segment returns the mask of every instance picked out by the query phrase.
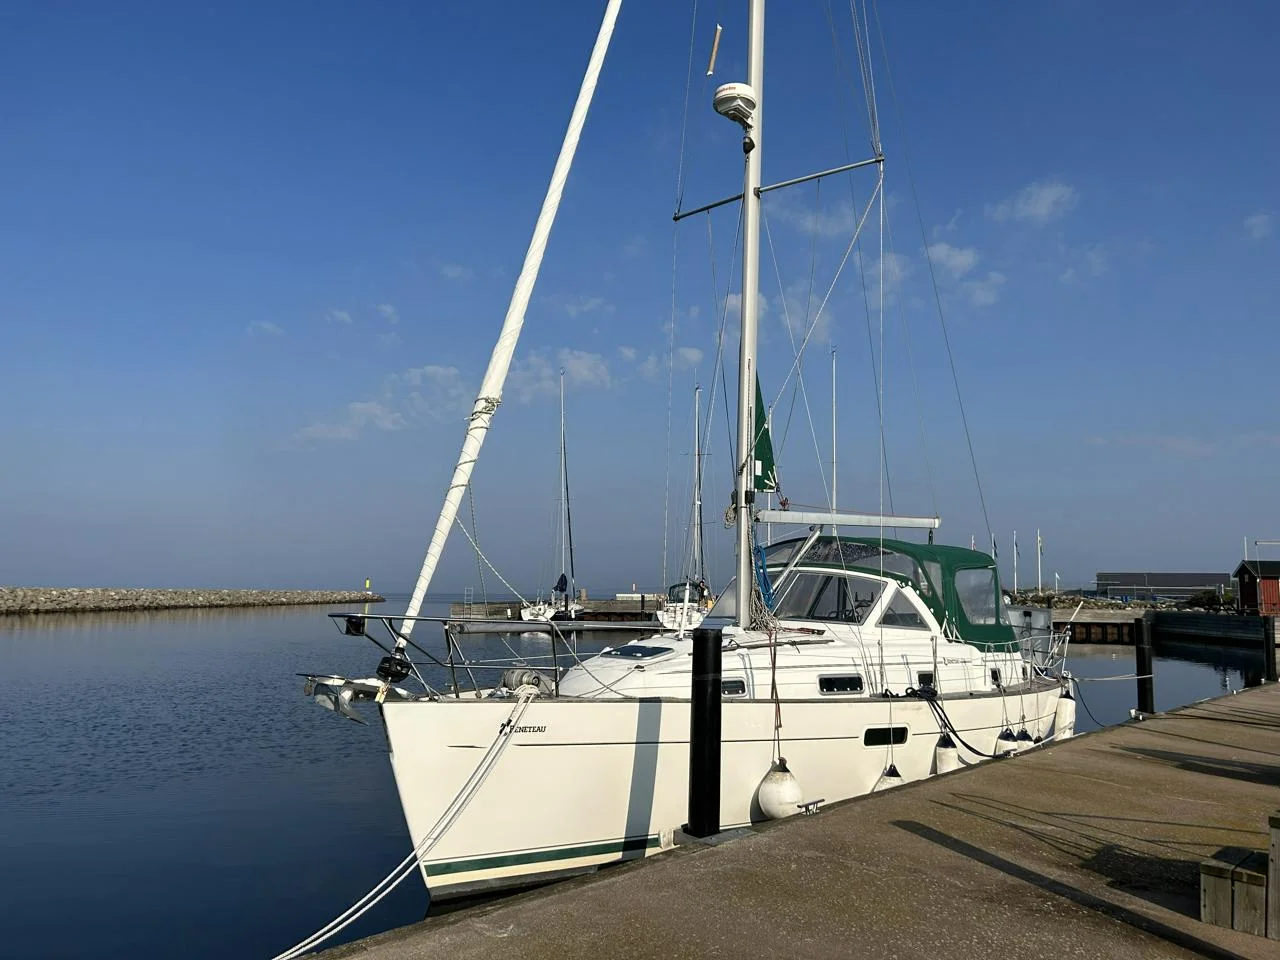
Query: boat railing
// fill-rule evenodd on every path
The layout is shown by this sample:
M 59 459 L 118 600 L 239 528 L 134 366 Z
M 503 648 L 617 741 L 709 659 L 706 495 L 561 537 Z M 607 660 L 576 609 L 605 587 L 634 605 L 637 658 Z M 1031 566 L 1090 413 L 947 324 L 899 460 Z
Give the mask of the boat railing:
M 510 670 L 533 670 L 548 684 L 548 692 L 557 695 L 564 668 L 579 662 L 581 623 L 548 621 L 496 621 L 479 618 L 415 616 L 343 612 L 328 614 L 343 635 L 365 637 L 384 652 L 378 675 L 389 683 L 413 676 L 430 696 L 461 698 L 465 695 L 480 697 L 484 691 L 501 687 L 503 676 Z M 400 629 L 406 621 L 438 623 L 443 627 L 443 651 L 434 651 Z M 507 639 L 514 634 L 546 634 L 551 648 L 544 654 L 516 650 Z M 607 632 L 658 632 L 658 626 L 610 624 Z M 467 647 L 486 646 L 490 647 L 478 656 L 472 656 Z M 492 646 L 495 637 L 506 653 L 495 655 Z M 437 689 L 447 678 L 448 690 Z M 380 624 L 385 640 L 373 625 Z M 591 633 L 602 633 L 594 623 Z M 410 649 L 420 656 L 410 655 Z

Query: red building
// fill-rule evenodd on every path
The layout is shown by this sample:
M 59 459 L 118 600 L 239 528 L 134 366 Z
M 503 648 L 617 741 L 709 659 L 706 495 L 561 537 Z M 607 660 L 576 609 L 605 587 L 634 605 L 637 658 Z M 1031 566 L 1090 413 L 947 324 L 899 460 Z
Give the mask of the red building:
M 1245 560 L 1237 568 L 1234 575 L 1239 585 L 1239 604 L 1241 612 L 1249 614 L 1280 615 L 1280 560 Z

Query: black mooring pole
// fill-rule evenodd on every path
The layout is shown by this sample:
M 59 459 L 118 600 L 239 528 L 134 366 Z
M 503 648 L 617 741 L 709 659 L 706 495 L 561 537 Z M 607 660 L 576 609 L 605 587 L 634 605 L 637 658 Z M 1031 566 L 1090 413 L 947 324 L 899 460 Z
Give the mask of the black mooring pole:
M 698 628 L 692 632 L 693 651 L 690 729 L 688 820 L 685 830 L 690 836 L 702 838 L 720 832 L 721 736 L 721 653 L 722 633 L 720 629 Z
M 1137 710 L 1145 714 L 1155 714 L 1154 698 L 1153 667 L 1152 622 L 1150 618 L 1145 616 L 1134 620 L 1135 644 L 1135 673 L 1137 677 Z
M 1263 677 L 1266 682 L 1278 682 L 1275 616 L 1264 616 L 1262 620 L 1263 628 L 1262 645 L 1263 661 Z

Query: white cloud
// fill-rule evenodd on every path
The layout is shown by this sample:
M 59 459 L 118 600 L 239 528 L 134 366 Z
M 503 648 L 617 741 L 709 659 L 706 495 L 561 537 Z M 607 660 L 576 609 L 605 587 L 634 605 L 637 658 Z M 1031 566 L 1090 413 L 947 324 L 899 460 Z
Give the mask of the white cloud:
M 700 316 L 700 306 L 696 304 L 689 306 L 687 312 L 687 316 L 692 320 L 697 320 Z
M 976 306 L 989 306 L 995 303 L 999 298 L 1001 288 L 1007 281 L 1006 275 L 998 271 L 989 271 L 986 277 L 980 280 L 965 281 L 960 287 L 972 304 Z
M 975 267 L 979 259 L 979 255 L 975 247 L 956 247 L 944 242 L 938 242 L 928 246 L 928 252 L 934 263 L 949 271 L 956 278 L 960 278 Z
M 505 389 L 523 403 L 528 403 L 540 396 L 555 396 L 559 390 L 559 369 L 564 371 L 566 385 L 570 387 L 607 388 L 612 384 L 607 362 L 600 354 L 562 347 L 555 355 L 555 361 L 545 352 L 536 351 L 513 362 Z
M 1254 240 L 1260 240 L 1270 236 L 1273 231 L 1273 221 L 1270 213 L 1260 211 L 1244 219 L 1243 223 L 1247 236 Z
M 336 323 L 346 325 L 350 325 L 353 321 L 350 313 L 346 310 L 332 309 L 325 314 L 326 320 L 332 323 Z
M 951 233 L 955 232 L 963 212 L 963 210 L 958 208 L 948 222 L 944 225 L 936 225 L 933 229 L 934 236 Z
M 851 238 L 862 210 L 855 211 L 851 203 L 838 204 L 831 209 L 802 209 L 788 201 L 774 200 L 769 205 L 769 212 L 785 223 L 789 224 L 804 234 L 826 238 L 837 237 Z
M 441 276 L 448 280 L 455 281 L 465 281 L 474 278 L 474 270 L 469 267 L 458 264 L 446 263 L 438 265 L 438 270 Z
M 1108 272 L 1110 268 L 1110 258 L 1105 248 L 1101 244 L 1086 248 L 1083 252 L 1085 262 L 1092 276 L 1100 276 Z
M 397 332 L 392 331 L 380 333 L 377 336 L 378 341 L 381 345 L 389 347 L 399 346 L 403 341 Z
M 398 312 L 395 306 L 389 303 L 384 303 L 376 306 L 377 310 L 382 317 L 392 324 L 398 323 L 400 319 Z
M 295 436 L 298 439 L 329 440 L 355 440 L 366 426 L 371 426 L 379 430 L 390 431 L 402 429 L 406 424 L 404 417 L 377 401 L 361 401 L 348 404 L 345 417 L 335 423 L 316 423 L 299 430 Z
M 624 246 L 622 251 L 624 256 L 629 259 L 637 257 L 644 253 L 647 248 L 647 239 L 644 235 L 636 234 L 630 237 Z
M 596 296 L 590 297 L 580 294 L 577 298 L 564 302 L 564 308 L 567 314 L 572 318 L 595 312 L 613 313 L 614 309 L 613 305 L 607 302 L 604 298 Z
M 284 331 L 279 325 L 268 321 L 254 321 L 246 326 L 246 333 L 251 337 L 276 336 L 281 336 Z
M 910 258 L 903 254 L 888 252 L 883 257 L 883 273 L 886 292 L 891 293 L 902 285 L 914 269 Z M 877 262 L 867 262 L 864 273 L 869 298 L 877 294 L 881 269 Z
M 1097 436 L 1087 439 L 1091 445 L 1148 448 L 1155 449 L 1172 455 L 1196 458 L 1206 456 L 1214 452 L 1215 444 L 1211 441 L 1188 435 L 1144 434 L 1131 434 L 1108 437 Z
M 607 388 L 612 384 L 607 363 L 600 354 L 566 348 L 560 350 L 557 355 L 568 385 Z
M 729 293 L 725 301 L 725 308 L 729 317 L 739 317 L 741 306 L 741 295 L 737 293 Z M 758 300 L 758 319 L 762 319 L 769 314 L 770 306 L 770 299 L 761 293 Z
M 462 418 L 474 407 L 476 390 L 456 367 L 429 364 L 385 375 L 376 398 L 349 403 L 340 419 L 314 423 L 296 432 L 294 440 L 354 440 L 370 429 L 385 431 L 399 430 L 429 422 L 449 421 Z M 553 359 L 547 352 L 537 352 L 513 363 L 507 385 L 508 394 L 526 403 L 541 395 L 555 396 L 559 389 L 559 370 L 564 369 L 566 384 L 573 387 L 606 388 L 612 386 L 608 364 L 600 355 L 566 347 L 556 352 Z
M 472 408 L 475 393 L 463 380 L 457 368 L 434 365 L 427 365 L 384 376 L 378 398 L 348 403 L 343 417 L 333 422 L 317 422 L 298 431 L 294 438 L 300 440 L 355 440 L 368 429 L 387 431 L 401 430 L 425 421 L 442 421 L 461 418 Z
M 702 350 L 696 347 L 688 346 L 677 347 L 675 356 L 676 366 L 682 368 L 691 368 L 695 366 L 703 360 L 704 354 Z
M 618 349 L 620 356 L 627 361 L 634 361 L 637 356 L 637 352 L 636 348 L 629 346 L 620 346 Z
M 997 204 L 986 204 L 985 211 L 987 217 L 998 222 L 1013 220 L 1041 224 L 1060 218 L 1076 206 L 1079 196 L 1075 188 L 1061 181 L 1051 180 L 1030 184 L 1011 197 Z
M 1100 243 L 1076 248 L 1060 247 L 1061 250 L 1068 262 L 1059 275 L 1059 282 L 1072 283 L 1083 277 L 1100 277 L 1110 271 L 1114 248 L 1114 244 Z
M 647 357 L 640 365 L 638 369 L 642 377 L 650 380 L 657 379 L 661 371 L 661 366 L 656 354 L 650 353 Z
M 386 393 L 400 403 L 418 419 L 447 420 L 463 416 L 474 405 L 475 391 L 463 379 L 458 369 L 451 366 L 425 365 L 388 378 Z

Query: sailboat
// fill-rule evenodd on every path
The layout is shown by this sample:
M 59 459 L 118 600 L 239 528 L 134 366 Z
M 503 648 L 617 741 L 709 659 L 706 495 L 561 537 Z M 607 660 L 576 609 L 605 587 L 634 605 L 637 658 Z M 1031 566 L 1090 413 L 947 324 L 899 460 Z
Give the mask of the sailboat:
M 700 627 L 712 603 L 713 598 L 707 582 L 706 571 L 702 506 L 702 457 L 700 424 L 701 404 L 701 387 L 695 387 L 693 425 L 693 499 L 691 520 L 689 530 L 689 570 L 683 580 L 668 587 L 666 594 L 654 616 L 663 628 L 681 633 Z
M 741 128 L 744 161 L 736 143 L 725 164 L 742 162 L 742 274 L 733 505 L 737 574 L 705 620 L 718 625 L 723 660 L 719 823 L 726 829 L 788 815 L 1019 751 L 1072 733 L 1075 712 L 1067 678 L 1023 651 L 1004 616 L 996 563 L 984 552 L 933 543 L 938 517 L 757 509 L 757 493 L 770 489 L 772 467 L 758 455 L 764 424 L 757 369 L 761 200 L 762 188 L 765 0 L 748 0 L 747 82 L 721 85 L 714 93 L 714 110 Z M 429 652 L 413 637 L 421 604 L 497 405 L 547 239 L 621 2 L 609 0 L 523 270 L 472 414 L 463 449 L 409 606 L 402 616 L 334 615 L 347 634 L 391 637 L 374 678 L 311 677 L 307 682 L 346 703 L 376 701 L 418 867 L 434 900 L 537 883 L 670 849 L 686 817 L 690 770 L 691 652 L 707 631 L 644 634 L 588 657 L 553 642 L 554 665 L 466 659 L 449 633 L 447 661 Z M 757 526 L 768 523 L 809 525 L 807 533 L 765 545 L 757 541 Z M 877 140 L 872 158 L 803 179 L 865 167 L 879 173 L 876 195 L 883 205 L 883 154 Z M 891 529 L 915 531 L 925 542 L 886 537 Z
M 520 619 L 527 622 L 548 622 L 554 619 L 575 619 L 585 609 L 576 599 L 576 575 L 574 567 L 572 532 L 572 518 L 570 505 L 566 447 L 564 375 L 563 369 L 560 374 L 560 395 L 559 469 L 557 533 L 560 573 L 548 599 L 526 602 L 520 608 Z

